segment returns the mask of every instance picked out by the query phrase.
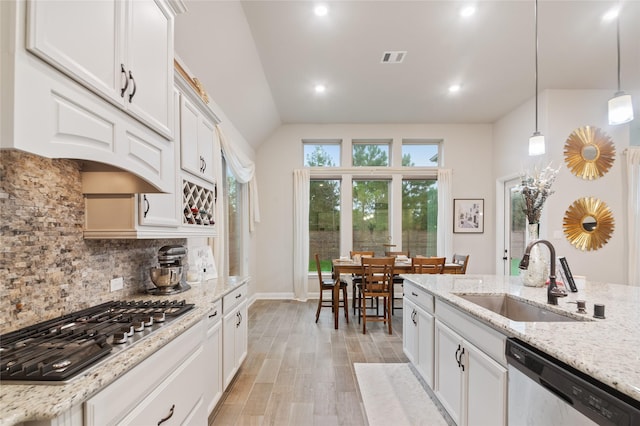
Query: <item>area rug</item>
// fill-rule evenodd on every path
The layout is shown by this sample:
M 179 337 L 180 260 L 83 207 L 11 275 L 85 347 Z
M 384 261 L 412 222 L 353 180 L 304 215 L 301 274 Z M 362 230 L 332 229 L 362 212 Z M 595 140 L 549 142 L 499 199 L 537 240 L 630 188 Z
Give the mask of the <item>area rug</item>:
M 355 363 L 354 366 L 358 383 L 369 425 L 374 426 L 393 426 L 439 425 L 446 426 L 447 423 L 438 409 L 407 364 L 401 363 L 384 364 L 380 363 Z

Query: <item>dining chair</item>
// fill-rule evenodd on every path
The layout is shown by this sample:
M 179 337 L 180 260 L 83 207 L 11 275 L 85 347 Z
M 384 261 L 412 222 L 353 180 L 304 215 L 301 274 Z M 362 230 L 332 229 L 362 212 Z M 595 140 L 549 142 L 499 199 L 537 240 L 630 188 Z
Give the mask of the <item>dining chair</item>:
M 404 283 L 404 279 L 399 276 L 399 274 L 394 274 L 393 281 L 394 286 L 392 290 L 393 292 L 393 296 L 391 306 L 392 304 L 392 316 L 396 309 L 402 309 L 402 303 L 401 301 L 400 306 L 396 306 L 395 300 L 403 301 L 403 297 L 395 297 L 395 293 L 396 293 L 395 289 L 396 285 L 400 285 L 402 288 Z M 397 258 L 399 256 L 405 256 L 406 258 L 410 258 L 410 251 L 385 251 L 385 256 Z M 399 294 L 401 295 L 404 293 L 400 290 Z
M 412 259 L 412 273 L 417 274 L 442 274 L 444 270 L 445 261 L 445 257 L 424 257 L 418 256 L 413 258 Z
M 319 284 L 319 297 L 315 322 L 318 322 L 319 315 L 322 307 L 333 307 L 334 300 L 333 299 L 333 292 L 335 284 L 335 280 L 333 275 L 331 279 L 323 279 L 319 254 L 315 254 L 315 258 Z M 344 307 L 346 322 L 349 323 L 348 311 L 347 282 L 340 278 L 340 289 L 342 293 L 342 300 L 339 301 L 339 307 Z M 323 296 L 324 292 L 330 290 L 331 292 L 331 299 L 328 301 L 324 301 Z
M 364 307 L 361 310 L 363 329 L 363 334 L 366 334 L 367 321 L 377 321 L 387 323 L 389 334 L 392 334 L 391 306 L 394 266 L 395 262 L 395 258 L 391 257 L 386 257 L 378 258 L 372 257 L 362 258 L 362 283 L 358 286 L 360 305 Z M 376 315 L 367 315 L 367 311 L 362 304 L 362 300 L 367 298 L 383 299 L 383 311 L 381 316 L 376 309 Z
M 352 274 L 351 280 L 352 282 L 352 303 L 353 315 L 356 315 L 356 311 L 359 311 L 360 307 L 357 303 L 357 287 L 362 281 L 361 275 L 356 274 Z M 375 257 L 375 251 L 350 251 L 350 258 L 354 259 L 355 256 L 359 256 L 360 258 L 365 257 Z
M 454 254 L 453 256 L 452 263 L 457 263 L 455 264 L 461 265 L 461 267 L 457 273 L 462 274 L 466 274 L 466 271 L 470 255 L 466 255 Z

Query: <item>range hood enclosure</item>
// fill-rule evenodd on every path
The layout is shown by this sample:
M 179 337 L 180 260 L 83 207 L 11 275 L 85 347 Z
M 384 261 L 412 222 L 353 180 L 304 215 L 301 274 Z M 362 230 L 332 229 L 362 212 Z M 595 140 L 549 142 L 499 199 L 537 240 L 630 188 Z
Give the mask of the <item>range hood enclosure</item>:
M 81 166 L 82 194 L 126 194 L 149 193 L 165 193 L 146 181 L 132 173 L 112 166 L 95 162 L 84 161 Z

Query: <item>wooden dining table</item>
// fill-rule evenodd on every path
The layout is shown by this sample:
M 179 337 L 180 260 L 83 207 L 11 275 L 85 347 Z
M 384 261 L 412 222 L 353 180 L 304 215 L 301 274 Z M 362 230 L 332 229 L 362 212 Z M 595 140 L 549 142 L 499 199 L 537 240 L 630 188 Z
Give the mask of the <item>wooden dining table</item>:
M 338 329 L 339 319 L 338 310 L 339 312 L 340 282 L 340 275 L 345 274 L 360 274 L 362 271 L 362 266 L 360 262 L 349 259 L 332 259 L 333 274 L 335 278 L 333 290 L 333 302 L 334 324 L 335 329 Z M 394 266 L 394 273 L 410 273 L 413 265 L 410 258 L 406 260 L 402 259 L 396 259 Z M 445 267 L 443 273 L 454 274 L 459 274 L 463 266 L 455 263 L 445 263 Z M 348 309 L 346 302 L 345 303 L 345 309 Z

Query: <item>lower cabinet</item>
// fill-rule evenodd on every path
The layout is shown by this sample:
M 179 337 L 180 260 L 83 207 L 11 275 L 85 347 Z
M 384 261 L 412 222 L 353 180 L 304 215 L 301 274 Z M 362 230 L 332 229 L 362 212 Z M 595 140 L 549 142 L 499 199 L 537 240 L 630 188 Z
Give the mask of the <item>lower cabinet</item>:
M 222 350 L 223 346 L 222 335 L 222 301 L 218 300 L 210 310 L 204 320 L 206 329 L 206 334 L 203 347 L 205 361 L 203 375 L 205 379 L 204 398 L 208 415 L 212 412 L 223 394 L 222 373 Z
M 434 352 L 433 348 L 434 336 L 434 317 L 407 298 L 403 299 L 403 349 L 405 354 L 416 368 L 428 385 L 433 389 L 433 356 Z
M 204 384 L 202 373 L 205 362 L 202 340 L 203 334 L 203 324 L 199 322 L 145 360 L 129 372 L 85 402 L 84 407 L 84 425 L 125 424 L 147 425 L 152 424 L 172 425 L 189 424 L 207 424 L 206 406 L 203 400 Z
M 247 354 L 248 320 L 248 314 L 246 295 L 246 283 L 227 295 L 223 299 L 223 310 L 224 314 L 223 321 L 223 384 L 225 389 L 230 384 Z
M 439 320 L 435 320 L 435 393 L 441 403 L 458 426 L 469 425 L 506 425 L 507 379 L 507 369 L 498 363 L 449 327 Z

